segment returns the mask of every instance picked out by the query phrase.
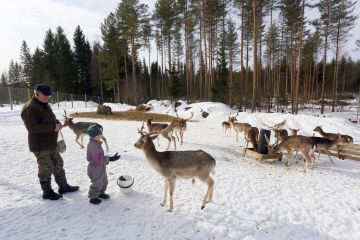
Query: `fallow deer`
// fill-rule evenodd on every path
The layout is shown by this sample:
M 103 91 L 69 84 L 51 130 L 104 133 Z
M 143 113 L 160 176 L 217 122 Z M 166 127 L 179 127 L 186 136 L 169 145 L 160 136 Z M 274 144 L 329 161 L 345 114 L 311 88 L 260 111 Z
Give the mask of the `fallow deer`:
M 258 145 L 259 133 L 259 132 L 258 128 L 254 127 L 249 127 L 251 128 L 247 128 L 245 131 L 246 146 L 245 148 L 244 155 L 245 157 L 246 153 L 249 142 L 252 143 L 254 149 L 256 150 Z
M 299 134 L 297 133 L 301 130 L 300 129 L 290 128 L 291 134 L 293 136 L 295 136 Z
M 80 122 L 74 123 L 73 120 L 75 118 L 71 117 L 68 117 L 65 110 L 64 111 L 64 122 L 63 127 L 65 127 L 67 126 L 75 133 L 76 137 L 76 142 L 81 146 L 79 147 L 84 148 L 83 142 L 83 138 L 85 134 L 88 134 L 85 131 L 88 127 L 95 124 L 103 131 L 103 127 L 99 124 L 94 122 Z M 106 151 L 110 151 L 109 150 L 106 138 L 105 138 L 103 134 L 101 138 L 102 139 L 106 146 Z M 81 141 L 79 143 L 79 137 Z
M 227 121 L 223 121 L 222 124 L 224 136 L 226 137 L 228 135 L 226 134 L 228 130 L 229 132 L 229 136 L 231 136 L 231 126 L 229 122 Z
M 320 154 L 320 150 L 323 150 L 328 156 L 331 162 L 333 163 L 333 161 L 330 155 L 329 149 L 334 145 L 341 141 L 341 136 L 339 133 L 337 139 L 331 139 L 320 137 L 310 137 L 310 139 L 315 146 L 317 150 L 319 150 L 318 160 L 319 160 Z M 338 150 L 338 157 L 341 158 L 341 157 Z
M 206 203 L 212 202 L 214 180 L 209 174 L 214 171 L 216 163 L 215 159 L 210 155 L 202 150 L 190 151 L 172 151 L 158 152 L 155 147 L 152 140 L 156 138 L 157 134 L 148 134 L 139 130 L 140 136 L 139 140 L 134 145 L 137 149 L 142 149 L 152 168 L 163 176 L 165 180 L 165 189 L 162 204 L 160 205 L 165 206 L 167 201 L 167 194 L 169 191 L 170 199 L 170 206 L 169 210 L 170 212 L 174 210 L 173 201 L 173 196 L 175 184 L 177 178 L 197 178 L 204 182 L 209 186 L 202 202 L 201 209 L 204 209 Z
M 285 129 L 274 129 L 275 136 L 276 140 L 276 144 L 277 144 L 283 140 L 284 138 L 288 136 L 288 131 Z
M 172 123 L 170 129 L 169 126 L 170 126 L 169 124 L 161 123 L 152 123 L 152 119 L 150 118 L 148 118 L 146 124 L 147 122 L 147 126 L 149 133 L 155 133 L 162 136 L 168 140 L 168 143 L 167 150 L 169 149 L 171 141 L 173 141 L 174 145 L 174 149 L 176 149 L 176 141 L 174 136 L 173 135 L 173 127 L 174 123 L 170 122 Z M 159 147 L 159 140 L 157 136 L 158 145 Z
M 286 150 L 288 153 L 288 160 L 287 165 L 290 166 L 292 161 L 292 152 L 297 151 L 303 155 L 306 161 L 303 171 L 305 173 L 310 163 L 310 168 L 313 168 L 314 162 L 314 148 L 313 150 L 314 145 L 313 143 L 309 137 L 302 136 L 296 135 L 298 136 L 289 136 L 285 138 L 278 144 L 272 147 L 270 147 L 270 153 L 277 153 Z
M 317 132 L 322 136 L 329 139 L 334 140 L 334 139 L 338 139 L 338 134 L 336 133 L 328 133 L 324 132 L 322 128 L 319 126 L 317 126 L 313 131 Z M 353 138 L 351 136 L 347 135 L 341 135 L 341 137 L 340 142 L 347 143 L 353 143 Z
M 246 130 L 247 129 L 253 127 L 248 123 L 244 123 L 236 122 L 236 116 L 234 117 L 229 117 L 229 120 L 228 120 L 231 126 L 234 130 L 236 133 L 236 141 L 238 141 L 238 134 L 241 132 L 245 132 Z
M 183 137 L 185 130 L 186 132 L 187 126 L 187 121 L 191 119 L 194 115 L 193 111 L 192 113 L 191 111 L 191 115 L 188 119 L 180 118 L 177 113 L 176 111 L 177 118 L 175 118 L 173 119 L 174 123 L 174 132 L 176 137 L 179 142 L 179 136 L 178 138 L 177 132 L 179 132 L 180 138 L 180 143 L 182 146 L 183 142 Z

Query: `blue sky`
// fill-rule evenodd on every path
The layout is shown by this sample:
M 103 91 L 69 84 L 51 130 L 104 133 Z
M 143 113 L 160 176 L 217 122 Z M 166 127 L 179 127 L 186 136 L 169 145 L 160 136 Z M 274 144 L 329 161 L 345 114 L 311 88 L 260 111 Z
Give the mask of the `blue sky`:
M 0 55 L 0 73 L 6 71 L 11 59 L 18 61 L 19 59 L 21 43 L 24 39 L 29 46 L 32 53 L 36 46 L 42 47 L 45 33 L 50 27 L 53 31 L 61 24 L 68 38 L 72 43 L 72 37 L 76 26 L 79 25 L 83 30 L 85 35 L 90 42 L 101 40 L 100 33 L 100 24 L 109 13 L 115 9 L 119 1 L 115 0 L 41 0 L 0 0 L 0 30 L 1 34 Z M 349 40 L 346 46 L 343 50 L 346 56 L 350 56 L 356 59 L 360 59 L 360 52 L 355 52 L 355 40 L 360 38 L 360 20 L 358 20 L 356 25 L 351 32 L 353 36 Z M 156 0 L 145 1 L 145 0 L 139 2 L 147 3 L 152 10 Z M 360 3 L 358 0 L 357 5 L 357 12 L 360 12 Z M 312 18 L 315 16 L 307 16 Z

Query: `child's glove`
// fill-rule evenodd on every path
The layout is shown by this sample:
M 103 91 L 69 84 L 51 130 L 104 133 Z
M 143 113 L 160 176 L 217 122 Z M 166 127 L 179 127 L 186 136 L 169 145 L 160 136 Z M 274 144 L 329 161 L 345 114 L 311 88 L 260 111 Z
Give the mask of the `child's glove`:
M 119 156 L 117 152 L 114 156 L 110 157 L 109 156 L 109 161 L 113 162 L 114 161 L 118 160 L 120 158 L 120 154 Z

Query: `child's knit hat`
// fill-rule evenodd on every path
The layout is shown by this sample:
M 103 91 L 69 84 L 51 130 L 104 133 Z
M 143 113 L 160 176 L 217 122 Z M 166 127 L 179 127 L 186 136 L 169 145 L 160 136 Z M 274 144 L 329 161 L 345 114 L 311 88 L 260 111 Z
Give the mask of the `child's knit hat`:
M 90 138 L 94 139 L 96 136 L 101 135 L 102 135 L 102 132 L 100 128 L 95 124 L 91 125 L 84 131 L 89 135 Z

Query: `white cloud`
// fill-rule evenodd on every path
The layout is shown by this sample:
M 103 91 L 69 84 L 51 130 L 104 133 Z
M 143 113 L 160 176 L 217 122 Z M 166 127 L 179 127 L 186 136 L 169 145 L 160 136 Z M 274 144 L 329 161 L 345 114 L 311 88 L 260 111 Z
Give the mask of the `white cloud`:
M 0 44 L 0 72 L 6 71 L 9 63 L 11 59 L 18 60 L 19 58 L 21 44 L 24 39 L 27 42 L 32 52 L 37 46 L 42 47 L 43 42 L 46 31 L 50 28 L 55 31 L 56 27 L 62 26 L 67 35 L 68 39 L 72 41 L 72 36 L 76 26 L 79 24 L 89 41 L 100 40 L 100 25 L 103 20 L 109 13 L 115 9 L 117 5 L 116 1 L 111 0 L 105 1 L 97 1 L 93 0 L 81 1 L 61 1 L 57 0 L 53 1 L 47 0 L 14 0 L 12 1 L 2 1 L 0 9 L 0 30 L 2 38 Z

